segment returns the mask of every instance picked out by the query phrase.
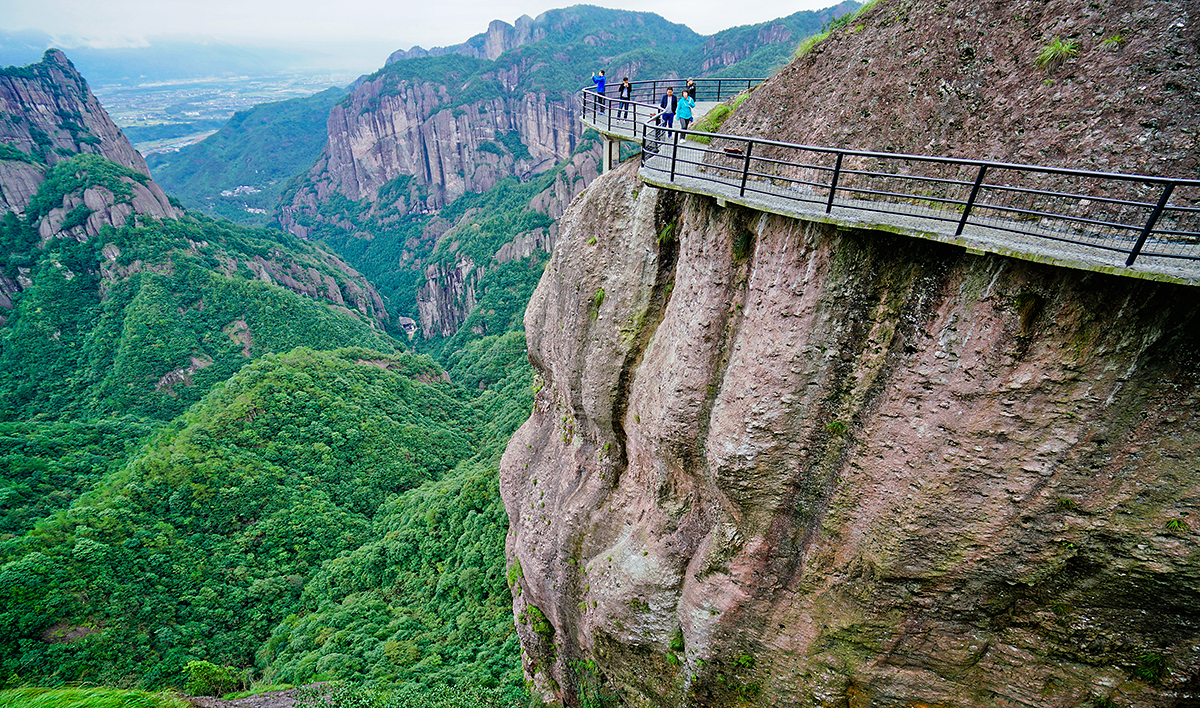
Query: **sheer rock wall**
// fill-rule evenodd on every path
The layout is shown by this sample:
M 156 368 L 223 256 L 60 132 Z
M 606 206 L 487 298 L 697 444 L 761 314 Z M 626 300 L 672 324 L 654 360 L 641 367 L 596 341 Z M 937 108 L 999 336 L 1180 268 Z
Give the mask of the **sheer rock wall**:
M 1124 706 L 1185 706 L 1200 697 L 1200 389 L 1200 294 L 1195 289 L 1045 266 L 914 239 L 790 220 L 645 187 L 630 164 L 603 176 L 569 208 L 550 264 L 527 309 L 525 325 L 539 387 L 532 416 L 511 440 L 501 464 L 501 489 L 510 518 L 509 573 L 528 677 L 547 700 L 575 706 L 611 690 L 631 705 L 946 706 L 1078 706 L 1094 699 Z

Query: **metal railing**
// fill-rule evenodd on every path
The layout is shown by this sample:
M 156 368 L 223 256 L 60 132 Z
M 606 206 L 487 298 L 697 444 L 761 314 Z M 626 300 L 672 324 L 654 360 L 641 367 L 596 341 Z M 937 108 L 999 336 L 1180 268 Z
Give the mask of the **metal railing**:
M 675 96 L 680 97 L 687 86 L 687 79 L 659 79 L 657 80 L 631 81 L 631 94 L 628 100 L 619 97 L 620 81 L 608 83 L 604 94 L 598 93 L 593 85 L 580 91 L 582 103 L 582 121 L 604 132 L 629 138 L 637 138 L 642 125 L 655 122 L 662 111 L 659 104 L 667 89 L 672 88 Z M 695 100 L 699 102 L 722 102 L 763 82 L 763 78 L 702 78 L 694 80 Z
M 628 138 L 631 126 L 642 145 L 642 170 L 717 197 L 754 199 L 761 203 L 789 205 L 795 212 L 838 215 L 873 213 L 914 228 L 1001 245 L 1016 252 L 1036 253 L 1041 246 L 1053 244 L 1057 253 L 1109 254 L 1104 260 L 1131 266 L 1140 259 L 1155 258 L 1178 264 L 1200 263 L 1200 179 L 1183 179 L 1077 170 L 989 161 L 828 148 L 724 134 L 711 134 L 657 125 L 658 102 L 643 100 L 683 81 L 646 81 L 629 117 L 612 118 L 613 98 L 584 90 L 584 120 L 600 130 Z M 698 79 L 716 100 L 724 100 L 760 82 L 755 79 Z

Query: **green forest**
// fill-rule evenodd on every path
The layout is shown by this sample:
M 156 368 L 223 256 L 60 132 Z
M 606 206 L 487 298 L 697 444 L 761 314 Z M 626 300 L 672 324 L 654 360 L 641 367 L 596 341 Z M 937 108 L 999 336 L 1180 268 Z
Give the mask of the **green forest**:
M 327 139 L 326 118 L 332 105 L 343 97 L 345 90 L 329 89 L 311 96 L 263 104 L 236 113 L 212 136 L 179 152 L 158 153 L 147 157 L 147 161 L 156 180 L 188 208 L 250 226 L 265 226 L 281 194 L 293 176 L 307 170 L 317 158 Z M 258 190 L 227 197 L 220 192 L 234 190 L 240 186 L 248 186 Z M 249 212 L 247 208 L 257 209 L 265 213 Z
M 2 233 L 5 272 L 26 271 L 34 285 L 14 295 L 16 306 L 0 333 L 0 495 L 0 686 L 92 684 L 146 689 L 183 688 L 196 661 L 236 670 L 253 682 L 301 684 L 324 679 L 370 680 L 373 691 L 412 685 L 471 686 L 489 701 L 522 696 L 523 686 L 502 550 L 507 523 L 496 483 L 496 466 L 506 440 L 526 416 L 533 397 L 518 303 L 506 303 L 499 334 L 459 340 L 443 365 L 384 332 L 374 313 L 351 309 L 262 280 L 259 263 L 312 272 L 340 285 L 370 286 L 318 247 L 275 230 L 241 227 L 190 212 L 178 220 L 146 220 L 83 242 L 68 238 L 39 244 L 33 219 L 5 218 Z M 118 190 L 134 177 L 101 158 L 80 155 L 53 168 L 33 201 L 32 216 L 97 183 Z

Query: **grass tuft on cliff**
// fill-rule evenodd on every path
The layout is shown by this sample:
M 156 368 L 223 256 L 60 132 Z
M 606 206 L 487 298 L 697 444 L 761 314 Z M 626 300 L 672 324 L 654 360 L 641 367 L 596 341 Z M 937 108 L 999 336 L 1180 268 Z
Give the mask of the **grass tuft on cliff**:
M 144 691 L 106 688 L 27 688 L 22 688 L 0 691 L 0 708 L 188 708 L 191 704 L 169 693 L 152 693 Z

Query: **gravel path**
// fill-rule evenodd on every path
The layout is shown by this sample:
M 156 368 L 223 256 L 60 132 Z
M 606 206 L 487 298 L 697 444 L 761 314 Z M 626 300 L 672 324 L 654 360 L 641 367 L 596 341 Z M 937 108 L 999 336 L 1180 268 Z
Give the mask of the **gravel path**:
M 249 697 L 231 700 L 208 697 L 198 697 L 184 696 L 183 698 L 197 708 L 293 708 L 296 703 L 295 693 L 298 689 L 294 688 L 289 690 L 269 692 Z

